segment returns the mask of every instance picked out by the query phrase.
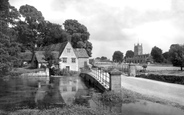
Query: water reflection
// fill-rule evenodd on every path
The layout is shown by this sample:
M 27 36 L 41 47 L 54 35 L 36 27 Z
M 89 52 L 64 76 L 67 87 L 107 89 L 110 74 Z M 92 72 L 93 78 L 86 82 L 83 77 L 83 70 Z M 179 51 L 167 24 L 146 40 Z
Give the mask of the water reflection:
M 54 83 L 49 85 L 43 84 L 39 89 L 37 85 L 38 81 L 34 79 L 30 80 L 30 79 L 21 78 L 15 77 L 17 78 L 12 78 L 7 81 L 4 81 L 0 80 L 0 109 L 5 110 L 9 110 L 17 108 L 17 109 L 26 108 L 36 108 L 35 101 L 37 104 L 38 100 L 41 102 L 47 102 L 50 104 L 61 104 L 65 103 L 68 104 L 72 104 L 75 98 L 82 97 L 80 96 L 86 97 L 84 96 L 89 95 L 89 91 L 88 89 L 81 80 L 80 77 L 62 77 L 54 78 Z M 125 115 L 184 115 L 184 112 L 180 109 L 174 107 L 151 102 L 147 101 L 141 101 L 143 100 L 140 101 L 135 103 L 123 104 L 118 107 L 115 108 L 117 112 L 120 112 Z M 90 106 L 93 108 L 100 108 L 101 105 L 96 105 L 92 100 L 88 100 L 90 101 Z
M 12 76 L 6 80 L 0 79 L 0 109 L 3 110 L 14 110 L 22 108 L 32 108 L 34 105 L 34 98 L 37 88 L 36 80 L 31 79 L 29 80 L 25 78 L 18 76 Z M 30 104 L 27 104 L 28 103 Z
M 88 91 L 87 93 L 87 89 L 83 84 L 80 78 L 78 77 L 61 77 L 60 80 L 59 87 L 60 93 L 66 104 L 72 104 L 75 98 L 82 95 L 87 95 Z

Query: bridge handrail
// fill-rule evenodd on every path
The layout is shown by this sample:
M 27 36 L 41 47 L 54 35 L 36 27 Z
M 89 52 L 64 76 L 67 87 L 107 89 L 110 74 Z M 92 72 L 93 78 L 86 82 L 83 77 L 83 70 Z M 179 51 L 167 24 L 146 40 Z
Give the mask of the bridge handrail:
M 110 77 L 109 73 L 97 68 L 95 69 L 91 69 L 91 72 L 94 74 L 96 79 L 103 85 L 105 85 L 105 87 L 109 88 L 110 86 Z

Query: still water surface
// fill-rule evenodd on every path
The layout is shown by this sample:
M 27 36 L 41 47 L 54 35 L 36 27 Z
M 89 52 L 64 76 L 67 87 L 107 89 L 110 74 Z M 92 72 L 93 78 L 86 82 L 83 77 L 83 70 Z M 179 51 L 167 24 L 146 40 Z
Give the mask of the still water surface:
M 32 82 L 30 85 L 29 80 L 12 79 L 14 80 L 9 80 L 7 83 L 9 84 L 0 85 L 1 92 L 0 99 L 0 109 L 4 109 L 11 106 L 15 106 L 18 104 L 25 104 L 21 103 L 29 100 L 33 102 L 30 103 L 34 103 L 37 95 L 43 93 L 44 95 L 41 95 L 44 97 L 48 89 L 48 87 L 47 86 L 43 86 L 40 88 L 38 88 L 38 81 Z M 89 95 L 89 88 L 86 87 L 82 80 L 78 77 L 56 77 L 58 78 L 54 78 L 54 88 L 52 98 L 57 98 L 61 101 L 66 103 L 67 104 L 72 104 L 72 103 L 76 97 Z M 184 115 L 184 111 L 180 109 L 174 107 L 151 102 L 147 101 L 142 101 L 141 99 L 141 101 L 133 103 L 126 104 L 122 104 L 118 109 L 119 112 L 124 115 Z M 90 106 L 93 108 L 98 108 L 98 104 L 97 106 L 91 99 L 90 102 Z M 58 98 L 59 95 L 62 98 Z M 1 91 L 5 89 L 6 91 Z

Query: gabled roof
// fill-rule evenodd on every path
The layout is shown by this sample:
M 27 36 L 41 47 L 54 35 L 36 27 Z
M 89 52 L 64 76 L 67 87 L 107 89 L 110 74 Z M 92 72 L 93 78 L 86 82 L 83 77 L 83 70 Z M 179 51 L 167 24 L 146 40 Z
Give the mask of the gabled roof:
M 47 46 L 42 49 L 44 51 L 58 51 L 59 53 L 59 55 L 61 55 L 63 51 L 64 50 L 66 45 L 67 45 L 68 42 L 64 42 L 62 43 L 54 44 Z
M 47 61 L 45 59 L 44 52 L 46 51 L 36 51 L 35 54 L 37 61 L 41 63 L 46 63 Z
M 74 50 L 74 51 L 77 57 L 80 58 L 89 58 L 89 56 L 84 48 L 79 48 L 81 49 L 77 48 L 75 49 Z
M 53 56 L 58 58 L 62 53 L 68 43 L 71 43 L 69 42 L 62 42 L 64 43 L 53 44 L 45 47 L 40 50 L 45 51 L 51 51 L 53 54 L 54 55 L 56 56 Z M 89 58 L 89 55 L 88 55 L 86 50 L 83 48 L 78 49 L 80 48 L 76 48 L 75 50 L 74 48 L 74 52 L 76 56 L 76 57 L 81 58 Z
M 35 54 L 37 61 L 41 63 L 46 63 L 47 61 L 45 59 L 45 54 L 44 56 L 45 51 L 36 51 Z M 59 52 L 57 51 L 51 51 L 51 53 L 56 60 L 57 60 L 59 56 Z

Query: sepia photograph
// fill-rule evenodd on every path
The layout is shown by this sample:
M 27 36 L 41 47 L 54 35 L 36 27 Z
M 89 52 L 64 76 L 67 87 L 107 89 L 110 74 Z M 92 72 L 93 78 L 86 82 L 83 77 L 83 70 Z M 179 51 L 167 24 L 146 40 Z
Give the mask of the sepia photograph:
M 0 115 L 184 115 L 184 0 L 0 0 Z

